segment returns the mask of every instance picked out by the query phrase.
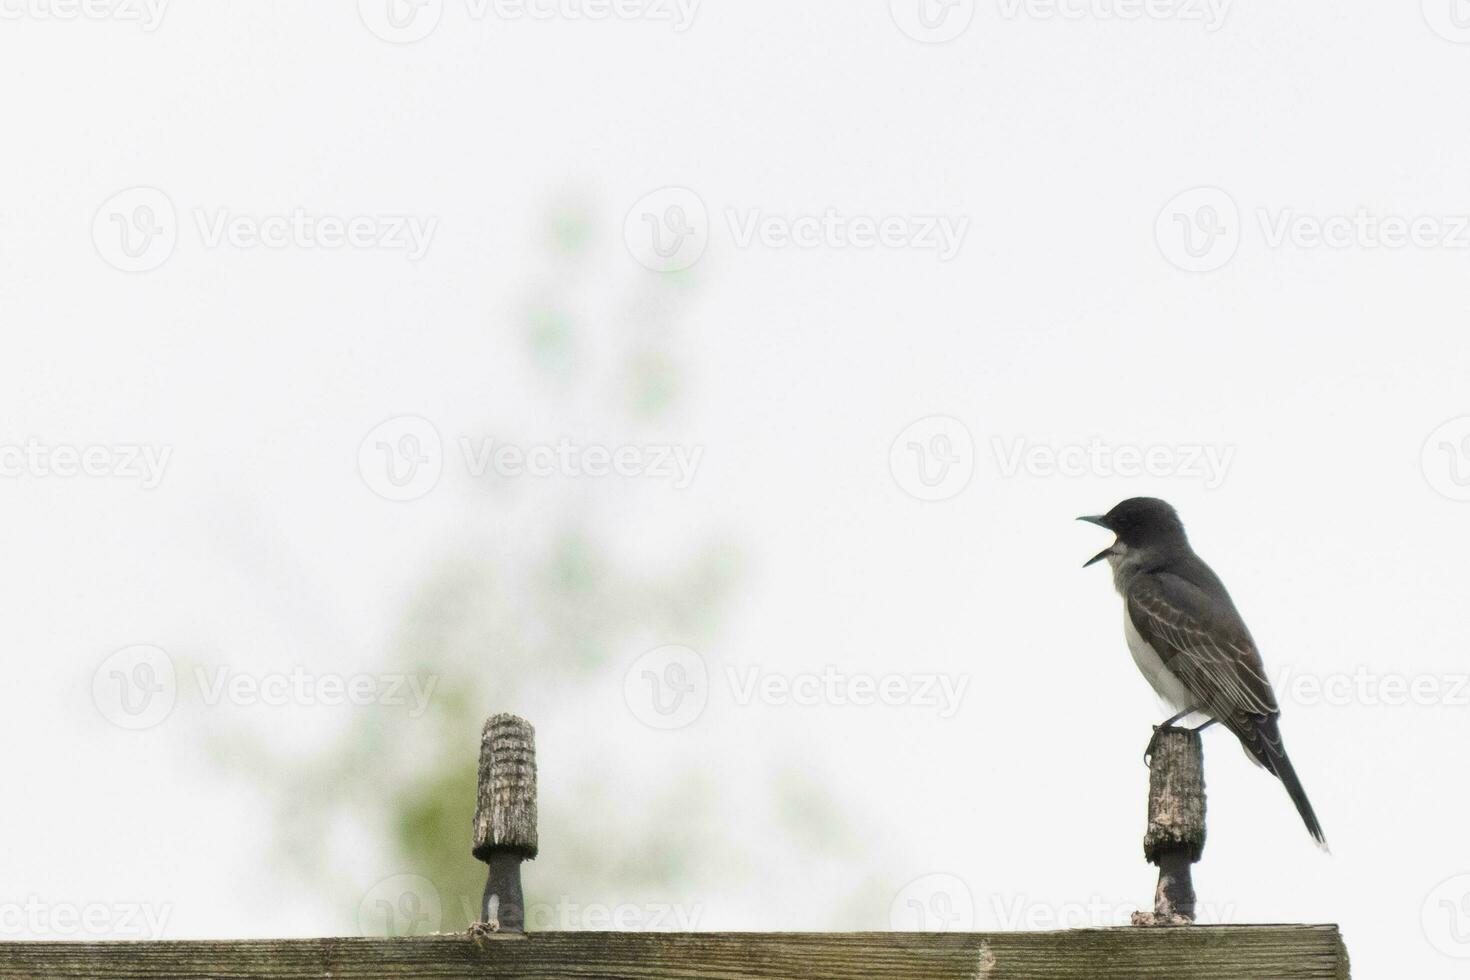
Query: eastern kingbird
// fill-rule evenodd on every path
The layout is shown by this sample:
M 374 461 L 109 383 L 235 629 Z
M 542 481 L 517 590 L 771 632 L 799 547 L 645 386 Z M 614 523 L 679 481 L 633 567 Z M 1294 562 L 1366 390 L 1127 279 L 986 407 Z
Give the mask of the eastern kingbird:
M 1196 712 L 1210 718 L 1196 732 L 1218 721 L 1236 736 L 1251 759 L 1281 780 L 1314 840 L 1326 851 L 1324 834 L 1284 748 L 1278 724 L 1279 709 L 1256 645 L 1221 580 L 1192 550 L 1175 509 L 1162 499 L 1140 497 L 1122 501 L 1105 515 L 1078 518 L 1112 531 L 1118 539 L 1084 564 L 1084 568 L 1106 558 L 1125 607 L 1124 634 L 1133 659 L 1156 693 L 1178 713 L 1159 727 L 1164 728 Z

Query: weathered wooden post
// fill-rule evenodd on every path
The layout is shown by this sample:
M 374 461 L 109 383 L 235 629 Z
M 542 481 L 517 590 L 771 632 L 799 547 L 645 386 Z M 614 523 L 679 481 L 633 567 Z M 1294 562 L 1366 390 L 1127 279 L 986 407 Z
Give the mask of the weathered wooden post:
M 1133 924 L 1144 926 L 1188 925 L 1194 922 L 1196 903 L 1190 867 L 1200 859 L 1205 841 L 1205 801 L 1201 737 L 1196 731 L 1169 727 L 1156 731 L 1151 751 L 1148 826 L 1144 840 L 1145 858 L 1160 869 L 1153 914 L 1134 913 Z
M 481 918 L 470 931 L 477 936 L 487 932 L 524 932 L 525 913 L 521 882 L 521 862 L 535 858 L 538 854 L 534 730 L 530 723 L 512 714 L 497 714 L 488 719 L 483 728 L 479 761 L 477 805 L 474 826 L 474 857 L 488 864 L 488 877 L 483 897 Z

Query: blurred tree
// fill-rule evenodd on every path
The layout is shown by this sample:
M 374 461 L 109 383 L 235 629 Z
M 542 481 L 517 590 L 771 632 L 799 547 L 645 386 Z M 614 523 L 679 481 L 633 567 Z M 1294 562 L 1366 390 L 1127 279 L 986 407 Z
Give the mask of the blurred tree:
M 737 551 L 714 535 L 663 564 L 668 571 L 653 578 L 624 566 L 578 498 L 540 500 L 531 519 L 504 520 L 506 486 L 491 480 L 481 500 L 516 531 L 492 553 L 480 551 L 447 556 L 411 598 L 384 670 L 438 678 L 426 715 L 408 722 L 400 710 L 353 711 L 336 746 L 315 759 L 281 758 L 237 732 L 215 735 L 215 748 L 233 771 L 249 774 L 276 797 L 277 858 L 300 873 L 308 887 L 340 903 L 350 928 L 373 929 L 356 915 L 378 881 L 411 874 L 420 890 L 426 880 L 443 912 L 436 923 L 412 921 L 429 896 L 416 895 L 396 929 L 465 930 L 475 917 L 485 871 L 469 854 L 479 726 L 489 713 L 506 709 L 523 713 L 539 726 L 543 768 L 552 722 L 560 733 L 586 723 L 577 708 L 606 693 L 609 673 L 626 650 L 656 636 L 696 645 L 713 637 L 740 571 Z M 754 759 L 763 787 L 744 787 L 738 802 L 728 773 L 716 782 L 696 760 L 628 798 L 628 767 L 607 766 L 590 750 L 583 759 L 559 758 L 554 779 L 541 779 L 541 857 L 527 875 L 528 927 L 545 929 L 610 928 L 563 907 L 575 895 L 580 906 L 658 903 L 682 907 L 662 928 L 694 928 L 699 905 L 687 898 L 689 868 L 698 867 L 730 889 L 770 890 L 747 869 L 781 851 L 784 867 L 845 875 L 848 898 L 806 924 L 881 927 L 871 895 L 885 892 L 855 866 L 865 852 L 840 820 L 817 773 L 785 746 L 769 760 Z M 553 211 L 544 241 L 548 272 L 522 308 L 520 333 L 528 361 L 567 416 L 591 399 L 594 416 L 627 415 L 632 425 L 656 422 L 676 410 L 683 390 L 677 325 L 696 284 L 690 274 L 637 276 L 633 297 L 612 321 L 613 352 L 590 357 L 589 317 L 576 311 L 576 298 L 601 287 L 589 284 L 594 233 L 589 209 L 569 203 Z M 720 838 L 719 814 L 760 808 L 773 828 L 754 833 L 749 844 Z M 363 867 L 363 854 L 383 851 L 377 869 Z M 344 855 L 331 841 L 365 842 Z M 808 893 L 792 899 L 811 916 Z M 595 370 L 611 358 L 606 385 Z M 601 297 L 591 304 L 603 324 Z M 769 902 L 756 915 L 774 915 Z

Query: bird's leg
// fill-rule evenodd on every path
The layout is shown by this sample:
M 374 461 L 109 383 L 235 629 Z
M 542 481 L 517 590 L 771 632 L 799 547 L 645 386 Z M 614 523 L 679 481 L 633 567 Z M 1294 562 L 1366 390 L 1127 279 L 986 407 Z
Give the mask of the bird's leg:
M 1155 728 L 1156 731 L 1160 729 L 1166 729 L 1172 727 L 1175 723 L 1199 710 L 1198 708 L 1189 708 L 1174 715 Z
M 1153 729 L 1154 733 L 1144 753 L 1144 763 L 1147 768 L 1151 768 L 1151 758 L 1160 733 L 1173 727 L 1176 722 L 1200 710 L 1198 707 L 1191 707 L 1174 715 Z M 1197 732 L 1215 723 L 1213 719 L 1200 727 L 1191 730 Z
M 1213 719 L 1213 718 L 1190 730 L 1195 733 L 1199 733 L 1217 723 L 1218 719 Z

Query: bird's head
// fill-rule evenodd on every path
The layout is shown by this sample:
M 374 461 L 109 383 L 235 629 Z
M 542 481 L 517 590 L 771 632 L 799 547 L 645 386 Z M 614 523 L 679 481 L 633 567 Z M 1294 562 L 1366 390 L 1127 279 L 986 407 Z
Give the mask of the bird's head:
M 1132 551 L 1148 548 L 1165 547 L 1184 543 L 1186 539 L 1183 526 L 1174 507 L 1161 499 L 1146 497 L 1136 497 L 1122 501 L 1104 515 L 1079 517 L 1080 520 L 1095 524 L 1113 532 L 1117 538 L 1115 542 L 1085 563 L 1085 568 L 1105 558 L 1120 557 Z

